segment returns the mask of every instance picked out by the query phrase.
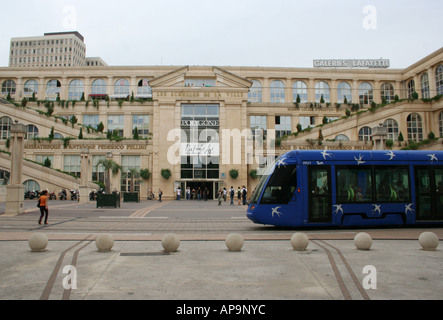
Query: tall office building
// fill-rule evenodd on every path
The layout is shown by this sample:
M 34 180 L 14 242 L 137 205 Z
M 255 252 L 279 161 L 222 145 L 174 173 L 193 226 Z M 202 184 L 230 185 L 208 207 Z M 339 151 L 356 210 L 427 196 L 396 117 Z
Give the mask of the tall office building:
M 10 52 L 9 67 L 60 67 L 67 68 L 72 67 L 95 66 L 99 65 L 104 66 L 108 65 L 104 61 L 99 58 L 94 58 L 92 63 L 91 58 L 86 58 L 86 46 L 84 42 L 84 38 L 78 31 L 72 32 L 65 32 L 45 33 L 44 36 L 32 37 L 17 37 L 11 39 L 10 48 Z

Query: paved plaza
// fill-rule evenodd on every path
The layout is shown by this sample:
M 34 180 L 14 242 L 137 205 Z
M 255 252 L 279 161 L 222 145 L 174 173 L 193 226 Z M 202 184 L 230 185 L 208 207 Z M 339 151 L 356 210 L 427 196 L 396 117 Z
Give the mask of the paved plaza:
M 442 240 L 443 228 L 318 229 L 286 229 L 254 224 L 246 218 L 246 206 L 230 206 L 228 201 L 217 207 L 217 201 L 142 201 L 138 203 L 122 203 L 120 208 L 96 208 L 95 202 L 83 203 L 54 200 L 49 203 L 49 225 L 39 225 L 36 201 L 27 200 L 25 204 L 25 214 L 18 216 L 0 215 L 0 300 L 9 300 L 206 300 L 351 300 L 439 300 L 443 298 L 443 252 L 440 245 L 435 252 L 422 250 L 418 241 L 419 235 L 425 231 L 433 231 Z M 49 241 L 45 252 L 31 252 L 27 241 L 34 233 L 45 233 Z M 165 253 L 160 242 L 166 233 L 174 233 L 180 238 L 180 245 L 177 252 Z M 111 234 L 115 241 L 111 252 L 98 252 L 95 242 L 96 235 L 104 233 Z M 353 238 L 359 232 L 367 232 L 372 236 L 373 244 L 369 251 L 356 250 Z M 229 233 L 240 233 L 245 241 L 241 252 L 232 252 L 227 249 L 225 239 Z M 294 251 L 289 240 L 296 232 L 305 232 L 310 240 L 306 251 Z M 77 287 L 65 288 L 68 277 Z M 0 213 L 4 212 L 4 202 L 0 207 Z

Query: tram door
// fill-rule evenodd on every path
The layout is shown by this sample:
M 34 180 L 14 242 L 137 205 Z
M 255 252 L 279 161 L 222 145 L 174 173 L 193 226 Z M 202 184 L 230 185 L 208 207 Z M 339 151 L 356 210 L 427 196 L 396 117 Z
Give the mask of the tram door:
M 419 166 L 415 167 L 416 201 L 416 220 L 443 220 L 443 167 L 439 166 Z
M 309 204 L 308 215 L 309 213 L 308 222 L 332 222 L 331 194 L 330 167 L 324 166 L 319 166 L 313 167 L 308 167 L 309 183 L 309 194 L 308 198 Z

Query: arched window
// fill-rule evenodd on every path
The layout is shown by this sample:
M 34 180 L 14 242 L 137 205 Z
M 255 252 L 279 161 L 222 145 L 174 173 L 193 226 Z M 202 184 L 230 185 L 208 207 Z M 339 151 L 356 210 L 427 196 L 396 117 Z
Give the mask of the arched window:
M 129 96 L 129 81 L 125 79 L 120 79 L 116 81 L 114 87 L 114 94 L 117 95 L 125 96 Z
M 9 181 L 10 177 L 10 172 L 2 169 L 0 169 L 0 185 L 7 185 Z
M 254 103 L 258 103 L 262 102 L 262 85 L 260 81 L 256 80 L 252 80 L 252 85 L 248 93 L 248 102 Z
M 29 80 L 25 82 L 24 89 L 24 95 L 27 96 L 31 96 L 38 93 L 38 82 L 35 80 Z
M 443 112 L 440 112 L 439 117 L 439 137 L 443 137 Z
M 279 80 L 276 80 L 272 82 L 270 88 L 270 95 L 271 103 L 284 103 L 285 101 L 285 89 L 284 84 L 283 82 Z
M 334 140 L 335 141 L 349 141 L 349 139 L 346 135 L 342 134 L 340 134 L 336 136 Z
M 26 126 L 27 138 L 28 139 L 38 138 L 39 134 L 39 132 L 38 128 L 34 125 L 31 124 Z
M 372 85 L 366 82 L 363 83 L 359 85 L 359 103 L 362 105 L 370 105 L 373 101 L 373 90 Z
M 6 116 L 0 118 L 0 138 L 4 140 L 8 139 L 10 136 L 10 128 L 13 123 L 12 119 Z
M 370 127 L 364 126 L 366 127 L 362 127 L 359 131 L 358 136 L 359 141 L 371 141 L 372 139 L 372 130 Z
M 423 139 L 423 132 L 421 116 L 419 114 L 413 113 L 413 114 L 408 115 L 407 120 L 408 140 L 417 141 L 422 141 Z
M 429 99 L 430 97 L 430 93 L 429 78 L 427 73 L 424 73 L 421 77 L 421 88 L 422 98 L 425 99 Z
M 54 133 L 54 138 L 57 139 L 63 139 L 64 138 L 62 134 L 58 133 Z
M 398 124 L 396 120 L 392 119 L 386 119 L 383 125 L 386 129 L 387 127 L 387 139 L 394 141 L 396 141 L 398 140 L 399 130 Z
M 443 65 L 439 65 L 436 70 L 435 76 L 436 86 L 436 94 L 439 95 L 443 94 Z
M 322 96 L 325 103 L 329 103 L 330 101 L 330 91 L 329 86 L 326 82 L 322 81 L 315 83 L 315 101 L 316 103 L 320 103 L 322 100 Z
M 390 83 L 383 83 L 381 86 L 381 100 L 386 102 L 387 103 L 391 103 L 393 100 L 394 102 L 394 88 L 392 84 Z
M 412 99 L 412 96 L 415 91 L 415 81 L 413 80 L 409 80 L 411 81 L 408 81 L 407 85 L 407 89 L 408 99 Z
M 152 98 L 152 89 L 149 84 L 149 80 L 147 79 L 143 79 L 138 82 L 137 91 L 137 98 Z
M 84 92 L 84 84 L 82 80 L 76 79 L 74 80 L 72 80 L 69 85 L 68 100 L 80 100 Z
M 53 96 L 59 94 L 61 91 L 61 85 L 60 81 L 54 79 L 48 81 L 46 87 L 46 95 L 51 96 Z
M 340 82 L 337 87 L 337 103 L 345 103 L 345 100 L 348 104 L 352 103 L 352 95 L 351 86 L 346 82 Z
M 2 85 L 2 94 L 7 95 L 8 93 L 11 94 L 15 94 L 16 92 L 16 85 L 15 81 L 11 80 L 5 80 Z
M 296 102 L 297 100 L 297 95 L 300 99 L 300 103 L 307 103 L 308 101 L 308 92 L 306 83 L 303 81 L 295 81 L 293 85 L 293 102 Z
M 106 93 L 106 84 L 105 80 L 101 79 L 97 79 L 93 81 L 91 88 L 91 94 L 96 95 L 105 95 Z
M 23 183 L 25 187 L 25 192 L 30 191 L 39 191 L 40 189 L 40 185 L 34 180 L 28 180 Z

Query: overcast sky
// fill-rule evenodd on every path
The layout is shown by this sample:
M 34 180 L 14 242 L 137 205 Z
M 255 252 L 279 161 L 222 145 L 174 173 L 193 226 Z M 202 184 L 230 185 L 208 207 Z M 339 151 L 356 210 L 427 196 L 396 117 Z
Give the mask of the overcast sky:
M 407 67 L 443 46 L 443 0 L 435 0 L 281 0 L 118 0 L 22 0 L 7 2 L 2 9 L 0 41 L 0 66 L 8 66 L 10 39 L 14 37 L 41 36 L 46 32 L 68 31 L 77 30 L 85 37 L 87 56 L 99 56 L 112 66 L 153 65 L 277 66 L 290 67 L 312 67 L 314 59 L 383 58 L 390 59 L 392 68 L 403 68 Z

